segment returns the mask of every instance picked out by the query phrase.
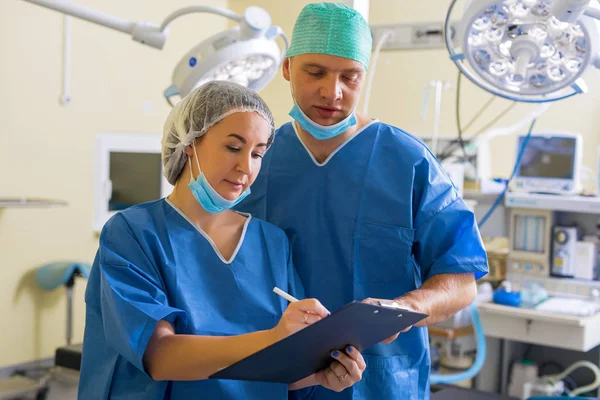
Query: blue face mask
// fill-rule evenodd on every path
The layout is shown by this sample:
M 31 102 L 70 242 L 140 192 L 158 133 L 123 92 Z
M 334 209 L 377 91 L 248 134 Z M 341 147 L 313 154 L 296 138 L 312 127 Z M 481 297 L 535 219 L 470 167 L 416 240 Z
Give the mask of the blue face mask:
M 212 187 L 201 170 L 195 148 L 192 144 L 196 158 L 197 167 L 200 172 L 198 176 L 194 181 L 193 174 L 190 161 L 190 180 L 189 187 L 195 198 L 206 211 L 212 214 L 215 214 L 232 208 L 251 193 L 249 186 L 235 201 L 228 200 L 219 195 Z
M 297 104 L 295 104 L 289 114 L 301 127 L 315 138 L 315 139 L 320 140 L 330 139 L 339 135 L 357 123 L 354 111 L 353 111 L 343 120 L 336 124 L 328 126 L 324 126 L 316 123 L 307 116 L 304 113 Z

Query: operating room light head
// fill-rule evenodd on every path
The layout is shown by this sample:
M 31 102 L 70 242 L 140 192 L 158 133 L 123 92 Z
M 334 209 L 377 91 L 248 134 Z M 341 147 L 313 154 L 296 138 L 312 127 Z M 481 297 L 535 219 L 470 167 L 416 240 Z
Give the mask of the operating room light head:
M 195 89 L 206 83 L 214 81 L 227 81 L 239 84 L 257 92 L 267 85 L 276 74 L 288 46 L 287 38 L 280 26 L 271 26 L 271 19 L 268 13 L 261 8 L 250 5 L 241 16 L 227 14 L 240 24 L 208 37 L 199 43 L 182 57 L 176 66 L 172 78 L 173 84 L 164 91 L 165 98 L 172 106 L 177 102 L 170 99 L 176 97 L 184 97 Z M 281 36 L 285 46 L 281 50 L 275 40 Z
M 273 69 L 277 61 L 271 57 L 266 55 L 256 54 L 229 62 L 219 66 L 205 76 L 195 84 L 194 89 L 207 82 L 218 80 L 230 81 L 248 87 L 252 87 L 256 84 L 267 74 Z
M 462 37 L 460 45 L 469 64 L 476 74 L 493 86 L 520 96 L 552 94 L 575 83 L 592 60 L 591 35 L 598 34 L 589 31 L 590 24 L 562 22 L 552 15 L 553 3 L 560 0 L 480 0 L 471 2 L 467 5 L 461 24 Z

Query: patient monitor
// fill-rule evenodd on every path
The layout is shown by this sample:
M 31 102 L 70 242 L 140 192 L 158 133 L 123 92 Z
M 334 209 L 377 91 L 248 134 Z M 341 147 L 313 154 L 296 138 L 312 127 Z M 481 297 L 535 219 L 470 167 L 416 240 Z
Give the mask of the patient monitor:
M 535 134 L 531 136 L 523 152 L 521 162 L 511 183 L 511 192 L 544 193 L 569 195 L 578 194 L 581 190 L 580 176 L 582 161 L 582 139 L 579 134 L 567 133 L 554 133 L 550 134 Z M 527 136 L 520 136 L 518 142 L 517 150 L 520 150 Z

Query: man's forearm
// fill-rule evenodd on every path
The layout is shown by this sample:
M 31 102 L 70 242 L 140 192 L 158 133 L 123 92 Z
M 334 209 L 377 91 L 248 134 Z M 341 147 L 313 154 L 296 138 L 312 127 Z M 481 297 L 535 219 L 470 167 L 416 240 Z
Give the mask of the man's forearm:
M 399 304 L 418 312 L 427 313 L 429 317 L 414 326 L 424 326 L 442 321 L 447 319 L 473 302 L 476 296 L 477 292 L 474 276 L 471 272 L 462 274 L 442 274 L 431 277 L 418 289 L 408 293 L 396 299 Z

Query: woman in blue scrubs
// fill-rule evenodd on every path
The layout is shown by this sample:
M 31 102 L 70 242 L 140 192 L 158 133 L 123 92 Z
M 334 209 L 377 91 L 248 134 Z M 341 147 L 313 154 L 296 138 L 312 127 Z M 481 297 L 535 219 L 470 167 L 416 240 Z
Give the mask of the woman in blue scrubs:
M 328 312 L 315 298 L 289 304 L 271 291 L 277 286 L 300 298 L 305 297 L 291 260 L 290 247 L 286 235 L 273 225 L 229 209 L 247 195 L 260 169 L 263 156 L 273 141 L 273 117 L 260 97 L 248 89 L 230 82 L 212 82 L 201 86 L 181 101 L 172 111 L 165 125 L 162 151 L 165 176 L 175 188 L 168 198 L 134 206 L 115 215 L 105 225 L 86 291 L 87 308 L 79 393 L 80 399 L 286 399 L 289 391 L 317 385 L 340 391 L 360 380 L 366 364 L 359 352 L 353 348 L 333 352 L 331 366 L 292 385 L 272 383 L 206 379 L 213 373 L 327 316 Z

